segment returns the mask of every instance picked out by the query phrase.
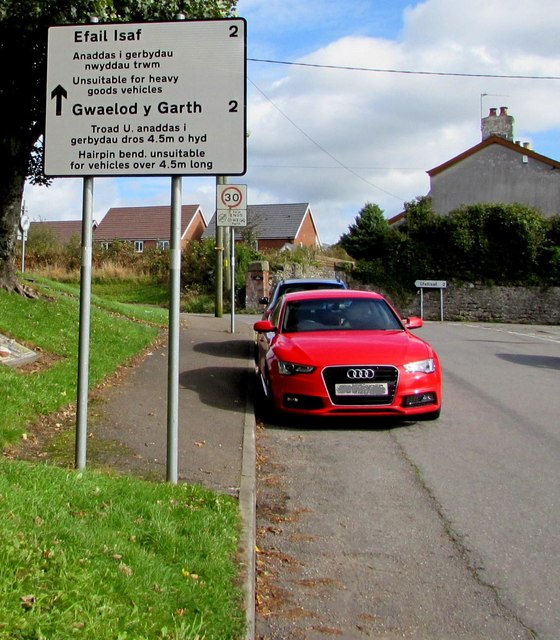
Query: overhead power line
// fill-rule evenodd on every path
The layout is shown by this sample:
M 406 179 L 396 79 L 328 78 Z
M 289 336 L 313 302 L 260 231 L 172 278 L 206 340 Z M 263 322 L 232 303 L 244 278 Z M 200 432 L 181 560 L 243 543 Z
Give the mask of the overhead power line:
M 350 167 L 342 162 L 335 156 L 326 149 L 315 140 L 289 117 L 280 107 L 273 102 L 268 95 L 250 79 L 248 78 L 249 81 L 278 112 L 296 129 L 322 152 L 333 160 L 338 165 L 360 180 L 372 187 L 398 200 L 403 200 L 403 199 L 366 179 Z
M 544 80 L 560 80 L 560 76 L 538 76 L 532 75 L 498 74 L 467 73 L 455 72 L 444 72 L 413 70 L 391 69 L 360 67 L 356 67 L 295 62 L 253 58 L 247 58 L 248 61 L 291 66 L 297 66 L 314 68 L 331 69 L 349 71 L 357 71 L 379 73 L 406 74 L 411 75 L 441 76 L 456 77 L 488 78 L 509 79 Z

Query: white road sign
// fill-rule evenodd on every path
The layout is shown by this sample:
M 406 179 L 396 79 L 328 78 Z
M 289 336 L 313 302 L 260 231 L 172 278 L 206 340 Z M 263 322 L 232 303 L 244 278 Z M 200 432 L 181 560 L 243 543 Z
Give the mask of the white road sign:
M 182 21 L 158 23 L 94 24 L 50 27 L 48 37 L 45 149 L 45 174 L 49 176 L 214 175 L 242 175 L 246 169 L 246 22 L 241 18 L 218 20 Z
M 447 288 L 447 281 L 431 280 L 415 280 L 415 286 L 419 288 Z
M 22 233 L 24 233 L 28 231 L 30 227 L 30 219 L 27 214 L 25 214 L 25 213 L 21 215 L 19 222 L 19 227 Z
M 217 226 L 246 226 L 246 199 L 247 185 L 225 185 L 219 184 L 217 188 Z

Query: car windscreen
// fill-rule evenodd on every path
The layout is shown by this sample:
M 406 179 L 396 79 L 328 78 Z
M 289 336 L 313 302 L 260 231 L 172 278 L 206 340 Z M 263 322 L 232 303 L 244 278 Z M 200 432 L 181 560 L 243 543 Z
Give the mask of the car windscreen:
M 283 332 L 330 331 L 338 330 L 342 331 L 351 330 L 402 330 L 403 326 L 389 305 L 383 299 L 330 299 L 320 299 L 293 301 L 288 302 L 285 309 L 282 328 Z

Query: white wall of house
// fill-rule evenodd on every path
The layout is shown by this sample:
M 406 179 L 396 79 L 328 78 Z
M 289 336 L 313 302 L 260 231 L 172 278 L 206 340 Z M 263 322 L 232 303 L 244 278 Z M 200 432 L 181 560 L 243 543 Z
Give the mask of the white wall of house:
M 560 214 L 560 170 L 550 165 L 523 153 L 523 147 L 518 151 L 493 143 L 431 177 L 430 186 L 430 193 L 435 211 L 444 215 L 463 204 L 469 204 L 489 202 L 518 203 L 536 207 L 547 217 Z

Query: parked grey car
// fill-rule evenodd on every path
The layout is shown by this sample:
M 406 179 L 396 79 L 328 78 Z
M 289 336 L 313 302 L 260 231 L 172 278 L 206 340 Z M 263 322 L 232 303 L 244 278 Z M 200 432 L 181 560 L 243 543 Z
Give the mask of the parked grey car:
M 270 297 L 263 297 L 259 299 L 259 304 L 267 305 L 263 313 L 263 319 L 268 319 L 272 313 L 277 303 L 282 296 L 288 293 L 310 290 L 339 289 L 348 289 L 347 283 L 339 279 L 303 278 L 299 279 L 284 279 L 279 281 L 274 288 Z

